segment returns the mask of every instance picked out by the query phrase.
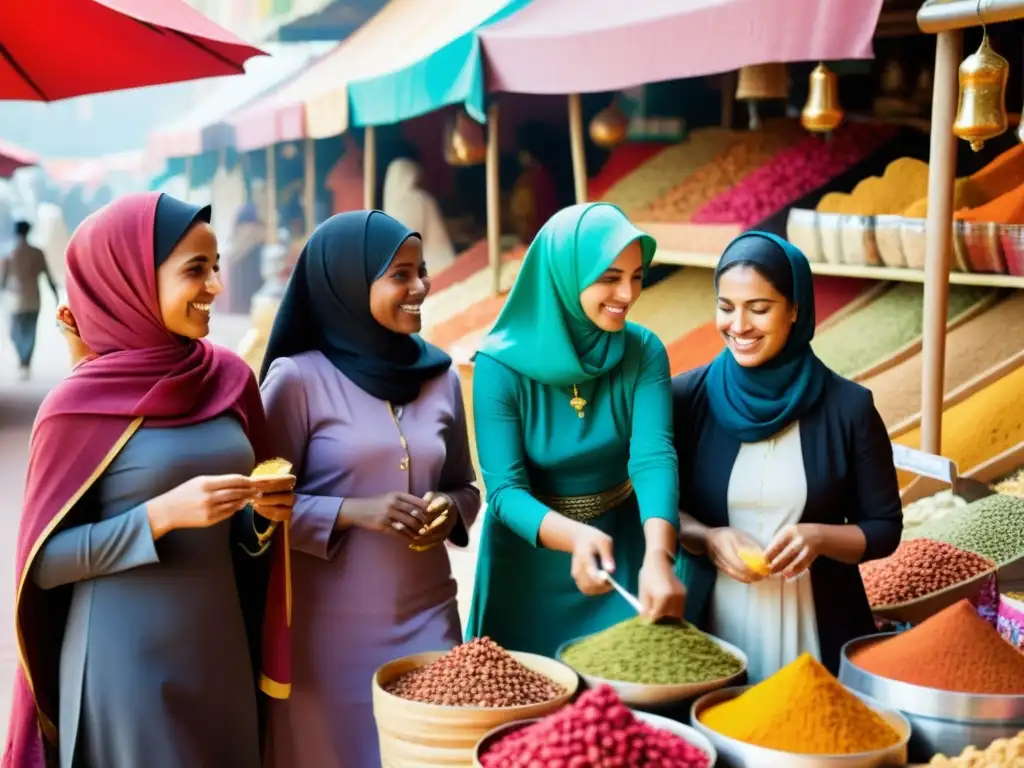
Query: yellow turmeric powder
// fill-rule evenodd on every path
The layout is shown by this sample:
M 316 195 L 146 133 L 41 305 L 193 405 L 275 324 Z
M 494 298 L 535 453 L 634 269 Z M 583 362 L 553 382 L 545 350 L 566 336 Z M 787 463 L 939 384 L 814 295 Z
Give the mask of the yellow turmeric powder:
M 917 159 L 904 157 L 891 161 L 881 176 L 870 176 L 860 181 L 849 194 L 831 193 L 824 195 L 817 206 L 819 212 L 866 216 L 881 215 L 898 215 L 927 194 L 928 165 Z
M 704 725 L 722 735 L 757 746 L 791 753 L 842 755 L 885 749 L 898 743 L 901 737 L 885 720 L 844 687 L 813 657 L 805 653 L 774 675 L 735 698 L 708 709 L 699 716 Z

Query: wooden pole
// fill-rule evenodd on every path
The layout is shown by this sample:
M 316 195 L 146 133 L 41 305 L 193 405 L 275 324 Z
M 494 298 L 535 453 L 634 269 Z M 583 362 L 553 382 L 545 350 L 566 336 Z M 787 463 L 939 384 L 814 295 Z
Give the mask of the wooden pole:
M 315 139 L 306 137 L 304 149 L 304 177 L 303 200 L 305 215 L 305 228 L 307 237 L 311 235 L 317 223 L 316 216 L 316 158 Z
M 921 450 L 940 455 L 944 388 L 946 327 L 953 218 L 953 191 L 956 169 L 956 139 L 951 130 L 956 116 L 958 93 L 958 70 L 962 55 L 962 31 L 954 30 L 937 34 L 929 159 L 928 204 L 926 227 L 922 356 Z
M 278 244 L 278 219 L 276 165 L 276 145 L 272 145 L 266 148 L 266 176 L 267 212 L 267 241 L 271 244 Z
M 569 128 L 570 132 L 571 150 L 576 202 L 581 203 L 587 202 L 587 174 L 585 153 L 581 99 L 579 93 L 568 95 Z
M 500 245 L 501 229 L 500 182 L 499 172 L 500 158 L 500 116 L 498 103 L 494 102 L 489 106 L 487 124 L 486 167 L 486 189 L 487 235 L 489 262 L 492 273 L 492 294 L 499 295 L 501 288 L 501 250 Z
M 366 126 L 365 131 L 365 136 L 363 154 L 364 178 L 364 209 L 370 210 L 376 208 L 376 139 L 374 126 Z

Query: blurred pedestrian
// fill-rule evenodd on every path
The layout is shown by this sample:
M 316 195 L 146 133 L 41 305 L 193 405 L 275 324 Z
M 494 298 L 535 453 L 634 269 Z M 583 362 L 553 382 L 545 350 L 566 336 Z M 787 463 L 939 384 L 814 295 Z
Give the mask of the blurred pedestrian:
M 32 226 L 26 221 L 20 220 L 15 223 L 16 244 L 0 272 L 0 291 L 11 287 L 10 334 L 20 362 L 20 379 L 28 379 L 35 346 L 40 303 L 39 278 L 45 276 L 59 304 L 59 296 L 57 286 L 48 268 L 43 251 L 29 244 L 27 239 Z

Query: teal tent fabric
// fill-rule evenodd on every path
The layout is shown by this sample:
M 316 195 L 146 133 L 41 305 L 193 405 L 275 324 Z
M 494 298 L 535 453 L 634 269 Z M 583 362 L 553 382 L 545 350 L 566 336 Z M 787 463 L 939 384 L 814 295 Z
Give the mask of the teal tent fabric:
M 463 104 L 471 117 L 480 122 L 486 120 L 484 74 L 482 52 L 477 30 L 503 20 L 529 4 L 533 0 L 511 0 L 476 27 L 452 40 L 437 50 L 403 69 L 349 84 L 350 124 L 356 126 L 376 126 L 392 124 L 431 112 L 452 104 Z

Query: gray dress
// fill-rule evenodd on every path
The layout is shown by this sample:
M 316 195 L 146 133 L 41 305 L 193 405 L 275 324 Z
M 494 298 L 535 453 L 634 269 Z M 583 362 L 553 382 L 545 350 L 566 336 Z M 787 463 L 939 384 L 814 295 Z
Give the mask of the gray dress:
M 232 559 L 232 520 L 208 528 L 173 530 L 154 544 L 145 507 L 147 501 L 197 476 L 250 472 L 254 464 L 253 450 L 237 419 L 226 416 L 188 427 L 139 429 L 81 502 L 96 505 L 86 516 L 98 522 L 71 527 L 51 537 L 41 551 L 33 577 L 42 589 L 74 584 L 61 653 L 59 724 L 60 768 L 255 768 L 260 764 L 255 685 Z M 252 527 L 251 518 L 241 513 L 235 519 Z

